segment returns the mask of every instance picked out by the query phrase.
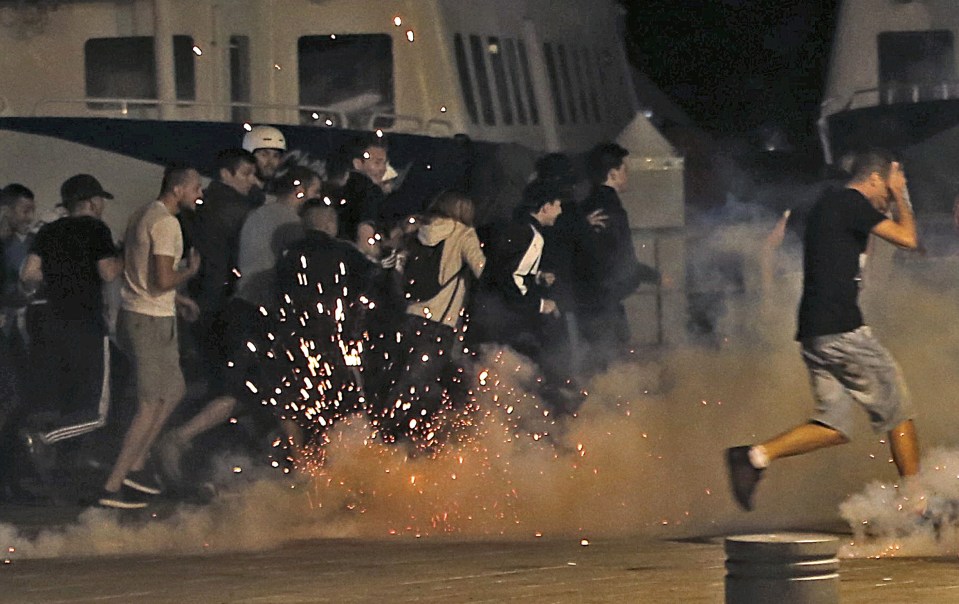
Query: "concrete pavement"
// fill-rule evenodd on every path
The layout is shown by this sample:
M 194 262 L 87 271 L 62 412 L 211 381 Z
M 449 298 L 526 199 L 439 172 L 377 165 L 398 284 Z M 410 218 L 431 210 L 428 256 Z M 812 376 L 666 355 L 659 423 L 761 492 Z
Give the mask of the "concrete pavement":
M 366 541 L 346 539 L 300 541 L 264 552 L 26 560 L 15 558 L 0 568 L 0 602 L 50 604 L 94 602 L 164 603 L 169 602 L 223 603 L 414 602 L 557 602 L 723 603 L 724 596 L 724 556 L 721 538 L 695 541 L 662 541 L 643 537 L 594 540 L 583 546 L 577 539 L 550 538 L 501 541 L 455 541 L 444 538 L 415 539 L 407 536 L 389 540 Z M 842 560 L 840 591 L 843 604 L 865 602 L 938 604 L 959 602 L 959 564 L 953 557 L 935 558 Z

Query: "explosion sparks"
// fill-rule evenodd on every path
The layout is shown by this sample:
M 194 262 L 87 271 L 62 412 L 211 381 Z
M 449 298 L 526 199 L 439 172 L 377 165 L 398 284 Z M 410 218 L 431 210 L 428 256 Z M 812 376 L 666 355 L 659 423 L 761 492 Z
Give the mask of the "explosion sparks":
M 539 372 L 532 363 L 506 348 L 486 347 L 463 362 L 441 390 L 443 403 L 433 411 L 405 394 L 386 406 L 393 414 L 370 413 L 371 404 L 360 389 L 389 362 L 401 363 L 406 338 L 332 330 L 318 338 L 307 334 L 292 291 L 275 337 L 255 344 L 261 362 L 272 352 L 284 378 L 278 383 L 251 382 L 272 409 L 312 430 L 306 445 L 289 435 L 275 438 L 272 459 L 222 459 L 218 497 L 205 508 L 180 507 L 170 515 L 132 523 L 100 510 L 85 511 L 77 524 L 28 538 L 8 526 L 0 526 L 0 545 L 17 547 L 15 557 L 264 549 L 290 540 L 323 537 L 389 538 L 434 536 L 530 538 L 563 536 L 591 542 L 606 535 L 644 534 L 677 537 L 791 526 L 820 526 L 836 520 L 835 510 L 851 490 L 877 476 L 891 476 L 886 443 L 869 437 L 865 424 L 850 445 L 778 464 L 759 487 L 757 511 L 747 516 L 736 511 L 727 490 L 720 450 L 738 441 L 761 437 L 807 416 L 810 404 L 806 376 L 785 325 L 791 324 L 792 304 L 773 305 L 767 341 L 729 338 L 721 353 L 693 347 L 677 347 L 644 364 L 634 357 L 597 376 L 584 388 L 584 401 L 574 414 L 555 413 L 540 397 Z M 927 510 L 942 510 L 930 529 L 912 530 L 916 517 L 899 488 L 873 486 L 841 508 L 851 525 L 864 526 L 843 555 L 908 555 L 953 549 L 957 538 L 948 502 L 959 499 L 959 462 L 948 452 L 924 459 Z M 894 317 L 898 332 L 909 335 L 891 343 L 911 385 L 917 406 L 940 401 L 955 362 L 954 296 L 903 289 L 888 298 L 886 313 L 872 313 L 878 329 L 884 317 Z M 950 421 L 921 422 L 924 443 L 950 442 Z M 892 517 L 908 519 L 912 525 L 886 532 L 879 515 L 858 503 L 875 499 Z M 348 367 L 335 340 L 362 343 L 362 367 Z M 382 437 L 385 419 L 407 429 L 395 441 Z M 343 302 L 347 324 L 353 312 L 370 312 L 369 304 Z M 310 330 L 322 327 L 315 310 L 304 319 Z M 340 399 L 336 383 L 352 383 Z M 323 300 L 322 309 L 337 309 L 336 300 Z M 330 374 L 347 376 L 343 382 L 334 382 Z M 342 294 L 343 284 L 325 289 Z

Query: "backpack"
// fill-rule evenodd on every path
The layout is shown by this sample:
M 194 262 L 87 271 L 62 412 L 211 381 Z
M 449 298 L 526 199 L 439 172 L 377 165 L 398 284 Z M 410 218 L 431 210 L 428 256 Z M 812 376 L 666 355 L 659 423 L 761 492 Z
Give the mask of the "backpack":
M 403 275 L 404 294 L 407 303 L 427 301 L 435 297 L 444 288 L 460 276 L 462 269 L 444 283 L 439 282 L 440 267 L 444 248 L 445 240 L 434 246 L 428 246 L 424 244 L 417 238 L 412 238 L 408 246 L 408 254 Z

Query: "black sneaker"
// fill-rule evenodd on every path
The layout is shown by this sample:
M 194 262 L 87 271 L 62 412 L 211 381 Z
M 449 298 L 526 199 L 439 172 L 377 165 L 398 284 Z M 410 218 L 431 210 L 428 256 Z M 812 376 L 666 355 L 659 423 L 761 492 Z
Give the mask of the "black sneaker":
M 150 495 L 158 495 L 162 493 L 162 487 L 157 480 L 154 474 L 145 469 L 138 471 L 128 473 L 126 477 L 123 481 L 123 485 L 145 494 Z
M 763 470 L 755 468 L 749 460 L 749 445 L 730 448 L 725 452 L 731 487 L 736 501 L 745 510 L 750 512 L 753 508 L 752 498 L 757 484 L 762 477 Z
M 103 490 L 97 500 L 97 505 L 100 507 L 116 509 L 140 509 L 148 507 L 148 503 L 136 497 L 136 492 L 125 486 L 119 491 L 115 493 Z

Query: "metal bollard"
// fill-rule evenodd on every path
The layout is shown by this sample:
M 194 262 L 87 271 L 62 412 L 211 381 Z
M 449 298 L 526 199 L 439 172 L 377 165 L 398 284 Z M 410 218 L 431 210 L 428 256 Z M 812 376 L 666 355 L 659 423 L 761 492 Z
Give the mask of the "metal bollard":
M 838 538 L 830 535 L 791 533 L 731 536 L 725 539 L 726 567 L 725 604 L 835 604 L 839 602 L 839 581 Z

